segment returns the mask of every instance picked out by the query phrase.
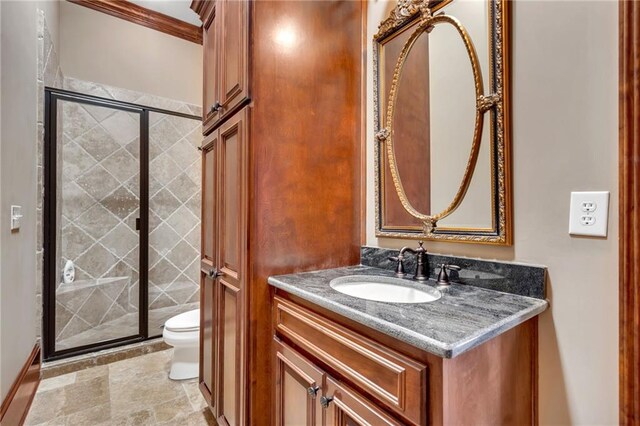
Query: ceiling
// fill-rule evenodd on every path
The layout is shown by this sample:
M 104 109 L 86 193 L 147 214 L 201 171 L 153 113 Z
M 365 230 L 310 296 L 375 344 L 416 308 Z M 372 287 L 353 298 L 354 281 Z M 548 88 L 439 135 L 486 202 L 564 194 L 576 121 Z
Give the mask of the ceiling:
M 140 6 L 172 17 L 197 26 L 201 26 L 201 22 L 197 14 L 190 9 L 191 0 L 129 0 L 130 2 Z

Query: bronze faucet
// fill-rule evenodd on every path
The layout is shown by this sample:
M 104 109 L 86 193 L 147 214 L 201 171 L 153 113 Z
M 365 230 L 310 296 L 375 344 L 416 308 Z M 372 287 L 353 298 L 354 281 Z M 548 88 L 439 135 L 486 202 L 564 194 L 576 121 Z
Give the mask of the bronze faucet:
M 416 256 L 417 263 L 414 278 L 419 281 L 425 281 L 429 278 L 427 269 L 428 265 L 426 257 L 427 251 L 423 246 L 423 242 L 419 241 L 419 247 L 415 249 L 408 247 L 403 247 L 400 251 L 398 256 L 390 258 L 390 260 L 397 261 L 396 276 L 401 278 L 407 275 L 404 269 L 404 263 L 405 253 L 408 252 Z

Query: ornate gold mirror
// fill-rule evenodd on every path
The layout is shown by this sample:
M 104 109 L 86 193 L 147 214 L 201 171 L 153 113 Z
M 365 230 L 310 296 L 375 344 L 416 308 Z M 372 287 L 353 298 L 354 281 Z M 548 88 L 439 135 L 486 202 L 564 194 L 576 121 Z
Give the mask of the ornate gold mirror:
M 508 0 L 401 0 L 386 20 L 382 22 L 374 39 L 374 53 L 376 152 L 376 219 L 378 236 L 498 244 L 511 244 L 510 161 L 508 107 L 508 37 Z

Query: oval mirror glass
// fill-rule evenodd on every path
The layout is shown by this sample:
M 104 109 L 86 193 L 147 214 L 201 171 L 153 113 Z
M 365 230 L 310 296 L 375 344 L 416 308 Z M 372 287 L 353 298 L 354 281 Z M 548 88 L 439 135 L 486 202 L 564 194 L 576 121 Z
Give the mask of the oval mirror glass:
M 446 217 L 457 208 L 469 185 L 477 158 L 483 124 L 483 112 L 478 111 L 477 100 L 483 93 L 483 82 L 475 50 L 466 31 L 457 19 L 444 15 L 429 18 L 419 24 L 404 46 L 397 61 L 390 90 L 386 133 L 388 157 L 395 188 L 405 209 L 415 217 L 423 221 L 427 227 L 441 217 Z
M 470 59 L 460 35 L 454 26 L 444 24 L 436 26 L 431 32 L 423 32 L 416 40 L 405 60 L 398 84 L 392 129 L 392 142 L 399 176 L 407 198 L 416 210 L 426 215 L 435 215 L 447 208 L 459 189 L 471 151 L 476 117 L 476 99 L 473 72 Z

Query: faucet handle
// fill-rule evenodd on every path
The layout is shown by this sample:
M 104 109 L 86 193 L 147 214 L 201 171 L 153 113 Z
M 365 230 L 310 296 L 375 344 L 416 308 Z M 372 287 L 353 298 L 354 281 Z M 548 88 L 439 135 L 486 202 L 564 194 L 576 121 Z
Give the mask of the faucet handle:
M 441 265 L 441 269 L 439 275 L 438 273 L 437 283 L 440 285 L 450 285 L 449 274 L 448 276 L 447 270 L 452 271 L 459 271 L 463 268 L 459 267 L 461 266 L 444 263 L 442 264 Z
M 401 278 L 406 276 L 406 273 L 404 267 L 404 257 L 401 255 L 400 255 L 393 257 L 389 257 L 389 261 L 390 260 L 397 262 L 397 264 L 395 274 L 396 276 Z

